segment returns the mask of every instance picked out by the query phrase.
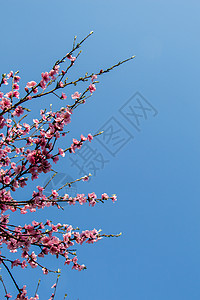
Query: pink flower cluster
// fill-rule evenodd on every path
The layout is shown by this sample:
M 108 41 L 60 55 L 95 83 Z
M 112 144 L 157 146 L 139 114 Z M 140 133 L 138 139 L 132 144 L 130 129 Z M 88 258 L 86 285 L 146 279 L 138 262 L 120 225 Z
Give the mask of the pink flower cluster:
M 96 229 L 83 231 L 80 233 L 76 230 L 70 225 L 57 223 L 57 225 L 52 224 L 48 219 L 45 223 L 33 221 L 32 224 L 27 225 L 23 226 L 17 226 L 15 227 L 9 224 L 9 215 L 5 215 L 1 217 L 1 221 L 0 228 L 1 232 L 0 245 L 6 244 L 8 249 L 12 252 L 17 252 L 18 248 L 22 250 L 22 254 L 21 256 L 24 260 L 21 261 L 20 259 L 11 260 L 11 268 L 19 265 L 22 269 L 26 268 L 28 263 L 33 269 L 39 266 L 42 268 L 44 274 L 48 274 L 49 270 L 37 262 L 37 258 L 42 258 L 48 254 L 55 255 L 57 257 L 62 256 L 65 260 L 65 264 L 69 265 L 71 263 L 73 264 L 72 269 L 82 270 L 86 266 L 77 264 L 77 256 L 71 258 L 69 257 L 70 253 L 70 247 L 74 246 L 75 243 L 81 245 L 85 242 L 89 244 L 96 242 L 101 239 L 100 233 Z M 38 247 L 39 253 L 37 254 L 33 251 L 29 253 L 31 245 Z M 59 233 L 62 237 L 61 239 L 53 233 Z M 3 259 L 0 252 L 0 264 L 2 263 Z
M 73 143 L 71 145 L 69 152 L 72 153 L 72 152 L 75 153 L 75 149 L 81 149 L 81 145 L 82 146 L 84 141 L 88 140 L 90 143 L 93 138 L 94 137 L 90 134 L 89 133 L 87 138 L 82 135 L 81 134 L 81 139 L 79 142 L 77 139 L 73 139 Z
M 15 212 L 19 210 L 23 216 L 28 212 L 34 212 L 38 209 L 54 206 L 62 209 L 62 203 L 66 202 L 70 205 L 89 203 L 92 208 L 99 202 L 103 202 L 110 199 L 114 202 L 117 200 L 116 195 L 109 196 L 104 192 L 99 199 L 94 192 L 86 194 L 78 194 L 73 198 L 66 194 L 61 197 L 59 190 L 52 190 L 49 196 L 44 195 L 46 186 L 37 186 L 37 190 L 33 190 L 28 199 L 18 201 L 14 197 L 14 193 L 18 189 L 26 187 L 29 181 L 38 179 L 41 173 L 46 174 L 53 171 L 52 164 L 57 163 L 60 157 L 65 157 L 67 151 L 74 154 L 76 149 L 80 149 L 85 141 L 93 141 L 93 135 L 89 133 L 86 138 L 82 133 L 79 141 L 73 137 L 73 143 L 66 150 L 60 147 L 56 148 L 57 141 L 67 135 L 66 127 L 70 124 L 73 111 L 79 104 L 85 103 L 86 95 L 91 94 L 96 90 L 95 83 L 97 78 L 97 74 L 86 75 L 73 82 L 69 82 L 64 77 L 77 58 L 73 55 L 74 49 L 55 64 L 50 71 L 41 73 L 41 81 L 28 81 L 24 89 L 26 93 L 24 97 L 20 98 L 19 87 L 20 77 L 11 70 L 7 75 L 3 74 L 0 83 L 0 88 L 8 85 L 12 80 L 12 85 L 7 93 L 0 91 L 0 211 L 0 264 L 9 270 L 9 275 L 14 267 L 25 269 L 29 266 L 33 268 L 40 267 L 45 275 L 52 271 L 40 262 L 42 258 L 51 255 L 64 258 L 64 265 L 72 265 L 72 269 L 81 271 L 87 267 L 83 264 L 79 264 L 74 245 L 81 245 L 85 243 L 92 244 L 100 240 L 104 236 L 96 229 L 79 232 L 79 229 L 74 229 L 71 225 L 58 223 L 54 225 L 49 219 L 45 223 L 34 221 L 30 224 L 20 225 L 11 224 L 7 211 Z M 49 94 L 54 95 L 63 100 L 68 98 L 63 91 L 60 96 L 56 92 L 70 84 L 76 86 L 78 82 L 87 81 L 91 77 L 91 83 L 83 93 L 76 91 L 70 96 L 75 103 L 53 111 L 52 107 L 48 110 L 41 109 L 39 117 L 32 120 L 26 118 L 31 110 L 24 105 L 28 101 L 37 101 L 37 99 Z M 26 285 L 18 291 L 17 300 L 39 300 L 38 294 L 28 299 Z M 64 62 L 67 57 L 71 62 L 66 70 L 60 71 L 60 64 Z M 18 253 L 20 249 L 22 256 L 11 260 L 9 255 Z M 87 181 L 91 173 L 77 180 Z M 5 289 L 5 297 L 8 299 L 12 297 Z M 56 84 L 54 88 L 47 90 L 52 84 Z M 54 299 L 54 292 L 50 299 Z M 57 288 L 55 283 L 52 288 Z

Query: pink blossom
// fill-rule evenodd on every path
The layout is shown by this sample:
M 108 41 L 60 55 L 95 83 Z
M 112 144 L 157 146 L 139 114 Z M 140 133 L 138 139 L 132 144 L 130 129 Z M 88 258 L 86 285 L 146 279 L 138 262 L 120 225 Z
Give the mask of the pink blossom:
M 5 176 L 4 181 L 4 182 L 7 186 L 11 181 L 11 178 L 9 176 Z
M 34 92 L 36 94 L 38 91 L 37 87 L 36 89 L 35 87 L 33 90 L 33 94 Z
M 19 92 L 16 90 L 12 91 L 11 91 L 5 94 L 6 97 L 10 98 L 15 97 L 19 99 Z
M 78 146 L 79 142 L 78 140 L 73 138 L 73 142 L 76 146 L 77 144 Z
M 117 197 L 114 193 L 114 196 L 113 194 L 111 198 L 114 204 L 115 201 L 117 201 Z
M 71 95 L 72 99 L 78 99 L 81 95 L 81 93 L 79 93 L 76 91 L 75 93 Z
M 58 197 L 58 194 L 56 190 L 52 190 L 52 194 L 54 200 L 55 199 Z
M 1 117 L 0 115 L 0 129 L 2 129 L 5 125 L 5 120 L 2 115 Z
M 97 75 L 95 73 L 94 76 L 93 74 L 91 78 L 92 82 L 96 79 L 97 79 Z
M 19 259 L 17 259 L 13 261 L 11 265 L 11 269 L 12 268 L 15 266 L 17 266 L 21 264 L 21 263 Z
M 89 90 L 92 94 L 95 90 L 96 92 L 96 88 L 94 84 L 90 84 L 89 86 Z
M 50 78 L 48 72 L 44 72 L 46 73 L 42 73 L 41 75 L 44 81 L 47 82 L 51 79 Z
M 26 261 L 24 260 L 21 264 L 21 268 L 23 269 L 27 267 Z
M 12 162 L 11 164 L 11 168 L 15 170 L 16 166 L 16 163 Z
M 7 79 L 5 77 L 2 79 L 2 83 L 6 85 L 8 85 Z
M 49 220 L 47 220 L 46 223 L 47 226 L 51 226 L 51 221 Z
M 16 90 L 14 91 L 13 92 L 13 97 L 15 97 L 19 99 L 19 95 L 20 95 L 18 91 Z
M 19 82 L 21 78 L 18 76 L 14 76 L 14 83 L 18 83 Z
M 88 196 L 89 201 L 89 205 L 93 206 L 91 207 L 95 206 L 96 202 L 95 200 L 97 197 L 95 193 L 93 192 L 94 193 L 89 193 Z
M 0 102 L 0 106 L 2 110 L 10 108 L 11 104 L 11 101 L 10 100 L 6 98 L 2 98 L 2 100 Z
M 76 57 L 71 57 L 73 56 L 68 54 L 67 57 L 71 62 L 74 62 L 76 59 Z
M 91 142 L 93 138 L 94 137 L 90 134 L 89 133 L 87 138 L 89 142 Z
M 53 162 L 56 163 L 57 163 L 58 159 L 59 161 L 59 156 L 55 156 L 53 159 Z
M 46 84 L 45 80 L 41 80 L 40 83 L 40 87 L 44 90 L 46 88 Z
M 38 84 L 34 81 L 31 81 L 27 83 L 26 87 L 28 88 L 32 88 Z
M 65 93 L 62 93 L 61 99 L 64 99 L 64 101 L 67 97 Z
M 55 80 L 56 79 L 55 75 L 58 74 L 59 74 L 59 70 L 60 66 L 58 65 L 57 65 L 53 68 L 55 69 L 52 69 L 49 73 L 50 77 L 51 75 L 52 80 Z
M 88 139 L 81 134 L 81 139 L 82 141 L 86 141 Z
M 55 65 L 54 67 L 54 71 L 57 73 L 55 74 L 59 74 L 59 70 L 60 66 L 59 65 Z
M 83 264 L 81 265 L 79 265 L 78 270 L 80 271 L 86 268 L 87 267 Z
M 11 298 L 13 297 L 9 294 L 11 293 L 7 293 L 5 296 L 5 297 L 10 298 Z
M 19 90 L 19 85 L 16 83 L 13 84 L 13 89 Z
M 75 153 L 75 148 L 73 143 L 70 148 L 70 153 L 73 153 L 71 152 Z
M 53 75 L 56 75 L 56 71 L 52 69 L 49 73 L 49 77 L 50 75 L 53 81 L 54 80 L 57 78 Z
M 59 148 L 59 154 L 63 157 L 65 157 L 65 153 L 63 149 L 61 148 Z
M 36 129 L 37 129 L 39 124 L 39 120 L 37 119 L 33 119 L 33 121 L 35 125 Z
M 109 198 L 109 196 L 105 193 L 103 193 L 101 197 L 102 200 L 108 200 Z
M 38 222 L 34 220 L 35 221 L 32 221 L 33 226 L 38 226 L 39 224 L 39 222 Z M 38 188 L 42 188 L 38 186 L 37 188 L 40 189 Z M 43 191 L 43 188 L 42 189 Z
M 85 181 L 88 181 L 89 180 L 89 176 L 83 176 L 85 177 L 81 180 Z
M 7 75 L 8 80 L 10 77 L 13 77 L 13 71 L 10 71 Z
M 48 270 L 46 268 L 42 268 L 43 274 L 47 275 L 48 274 Z

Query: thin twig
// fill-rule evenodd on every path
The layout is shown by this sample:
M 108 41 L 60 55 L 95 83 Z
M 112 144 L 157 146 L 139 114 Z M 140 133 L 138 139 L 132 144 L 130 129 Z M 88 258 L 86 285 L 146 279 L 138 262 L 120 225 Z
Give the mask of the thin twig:
M 12 274 L 7 266 L 2 259 L 2 263 L 8 272 L 16 287 L 19 292 L 20 294 L 21 292 L 21 291 L 14 278 Z

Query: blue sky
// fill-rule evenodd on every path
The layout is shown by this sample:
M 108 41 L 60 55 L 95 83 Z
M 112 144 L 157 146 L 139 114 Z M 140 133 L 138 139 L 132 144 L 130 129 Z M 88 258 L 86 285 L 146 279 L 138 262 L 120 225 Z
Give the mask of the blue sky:
M 24 223 L 33 218 L 49 218 L 56 222 L 70 223 L 83 229 L 101 228 L 106 233 L 123 233 L 122 237 L 115 239 L 105 239 L 94 245 L 80 247 L 78 251 L 80 263 L 85 263 L 88 269 L 83 272 L 72 271 L 64 267 L 62 260 L 57 261 L 52 257 L 47 263 L 53 267 L 61 267 L 62 273 L 56 299 L 61 299 L 66 291 L 70 300 L 108 300 L 112 299 L 161 300 L 195 300 L 200 298 L 199 280 L 200 276 L 200 251 L 199 156 L 200 150 L 199 125 L 200 99 L 199 76 L 199 52 L 200 48 L 199 31 L 199 1 L 133 1 L 127 0 L 77 1 L 69 3 L 63 0 L 21 1 L 12 1 L 8 0 L 1 3 L 1 54 L 0 58 L 1 74 L 13 70 L 20 70 L 22 85 L 31 80 L 39 80 L 41 72 L 49 70 L 53 63 L 71 49 L 73 38 L 76 34 L 79 40 L 93 30 L 94 34 L 82 47 L 82 54 L 72 73 L 73 78 L 86 72 L 96 72 L 132 55 L 136 55 L 135 59 L 101 78 L 91 101 L 75 111 L 70 128 L 70 137 L 78 138 L 81 134 L 94 133 L 103 126 L 121 130 L 123 138 L 114 148 L 108 144 L 107 140 L 96 140 L 89 146 L 108 161 L 103 167 L 99 164 L 99 169 L 90 182 L 77 184 L 77 192 L 116 193 L 119 199 L 115 204 L 107 203 L 94 208 L 88 207 L 66 207 L 64 212 L 50 209 L 50 211 L 40 212 L 34 216 L 29 215 L 23 216 Z M 38 277 L 42 279 L 40 294 L 40 299 L 49 299 L 51 286 L 55 280 L 53 276 L 45 277 L 38 270 L 20 272 L 17 268 L 14 273 L 20 277 L 19 282 L 26 283 L 31 295 L 35 289 Z M 60 173 L 75 179 L 79 177 L 79 169 L 72 162 L 68 155 L 57 168 Z M 136 119 L 125 110 L 141 102 L 147 108 L 146 117 L 139 108 L 135 108 L 140 115 L 138 129 L 135 125 Z M 41 99 L 33 105 L 34 118 L 40 108 L 51 103 L 57 105 L 57 98 Z M 24 189 L 18 197 L 25 197 L 29 191 Z M 6 279 L 11 291 L 14 291 L 11 282 Z M 66 146 L 71 144 L 71 139 L 65 139 Z M 75 89 L 65 93 L 70 95 Z M 16 219 L 22 221 L 21 215 Z M 121 110 L 125 106 L 124 115 Z

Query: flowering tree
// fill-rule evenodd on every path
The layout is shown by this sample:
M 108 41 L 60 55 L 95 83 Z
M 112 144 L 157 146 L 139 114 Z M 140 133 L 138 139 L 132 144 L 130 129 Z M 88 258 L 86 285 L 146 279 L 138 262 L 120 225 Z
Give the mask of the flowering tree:
M 92 74 L 86 74 L 71 82 L 67 76 L 81 52 L 75 53 L 92 32 L 79 43 L 74 39 L 72 50 L 61 59 L 56 62 L 50 71 L 43 72 L 39 81 L 30 81 L 25 85 L 23 97 L 19 92 L 19 86 L 20 78 L 17 72 L 12 71 L 8 74 L 3 74 L 0 84 L 1 89 L 0 96 L 0 205 L 1 212 L 0 221 L 0 263 L 6 270 L 16 288 L 16 299 L 38 299 L 38 286 L 35 294 L 31 298 L 27 297 L 26 284 L 22 287 L 18 285 L 17 280 L 12 273 L 13 267 L 27 268 L 30 264 L 32 268 L 40 267 L 45 275 L 50 272 L 59 273 L 60 271 L 51 270 L 42 263 L 42 259 L 49 254 L 64 258 L 64 265 L 71 265 L 72 269 L 83 270 L 86 266 L 78 263 L 76 252 L 72 248 L 75 244 L 94 243 L 105 237 L 119 236 L 111 234 L 107 235 L 96 229 L 80 231 L 70 225 L 58 223 L 54 224 L 49 220 L 42 222 L 31 220 L 30 224 L 22 226 L 17 224 L 12 224 L 9 220 L 10 214 L 20 211 L 22 215 L 29 211 L 34 213 L 38 209 L 54 206 L 58 209 L 63 209 L 62 204 L 66 202 L 70 205 L 78 203 L 82 205 L 87 203 L 91 206 L 107 200 L 116 201 L 116 195 L 108 196 L 105 192 L 99 197 L 93 192 L 86 194 L 79 194 L 75 197 L 71 197 L 67 194 L 61 195 L 61 191 L 65 186 L 69 186 L 74 182 L 67 182 L 56 190 L 52 190 L 49 196 L 45 196 L 45 189 L 57 173 L 53 170 L 52 165 L 57 163 L 59 159 L 67 154 L 71 155 L 85 143 L 92 141 L 94 137 L 103 133 L 101 132 L 93 136 L 90 132 L 86 137 L 81 134 L 80 139 L 74 139 L 66 149 L 57 147 L 57 141 L 67 135 L 66 127 L 71 121 L 73 112 L 80 104 L 84 104 L 96 89 L 97 77 L 132 59 L 132 57 L 116 64 L 109 68 Z M 87 83 L 85 90 L 81 92 L 76 91 L 71 97 L 74 101 L 72 105 L 68 105 L 64 102 L 59 110 L 53 111 L 52 106 L 48 109 L 41 109 L 39 118 L 34 118 L 31 123 L 27 123 L 27 119 L 31 112 L 26 106 L 27 102 L 33 103 L 39 98 L 49 95 L 55 96 L 62 101 L 67 99 L 66 91 L 68 86 L 76 86 L 81 82 Z M 51 178 L 45 186 L 37 186 L 28 199 L 24 200 L 16 200 L 14 194 L 17 189 L 23 188 L 32 180 L 38 179 L 39 175 L 51 172 Z M 1 275 L 0 279 L 4 292 L 4 296 L 8 299 L 12 297 Z M 88 174 L 74 181 L 87 181 L 92 174 Z M 56 282 L 50 300 L 55 299 Z M 12 256 L 16 251 L 20 256 L 14 260 Z

